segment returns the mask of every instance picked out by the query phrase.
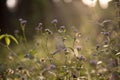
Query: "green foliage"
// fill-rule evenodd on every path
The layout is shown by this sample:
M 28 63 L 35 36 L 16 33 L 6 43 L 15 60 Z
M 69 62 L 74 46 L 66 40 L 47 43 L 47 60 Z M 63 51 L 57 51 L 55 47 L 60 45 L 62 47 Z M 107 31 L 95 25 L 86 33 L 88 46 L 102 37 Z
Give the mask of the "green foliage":
M 1 36 L 0 34 L 0 39 L 1 41 L 4 37 L 5 38 L 5 42 L 7 46 L 9 46 L 11 42 L 10 38 L 11 39 L 17 44 L 18 44 L 18 43 L 17 39 L 13 36 L 8 34 L 2 34 Z

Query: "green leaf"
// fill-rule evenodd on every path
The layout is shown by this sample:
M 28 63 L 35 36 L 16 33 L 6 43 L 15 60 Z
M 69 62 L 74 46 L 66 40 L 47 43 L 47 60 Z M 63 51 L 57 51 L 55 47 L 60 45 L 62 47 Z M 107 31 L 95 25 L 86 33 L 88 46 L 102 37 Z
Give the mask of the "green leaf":
M 18 43 L 17 39 L 13 36 L 12 35 L 8 35 L 17 45 Z
M 0 40 L 6 36 L 3 34 L 4 35 L 0 35 Z
M 7 36 L 5 36 L 5 41 L 8 47 L 10 44 L 10 38 Z

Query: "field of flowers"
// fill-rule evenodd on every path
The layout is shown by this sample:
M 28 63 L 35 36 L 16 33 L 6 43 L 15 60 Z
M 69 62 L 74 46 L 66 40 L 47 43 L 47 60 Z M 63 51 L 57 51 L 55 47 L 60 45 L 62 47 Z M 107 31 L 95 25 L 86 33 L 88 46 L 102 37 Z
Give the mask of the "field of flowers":
M 104 20 L 100 23 L 96 23 L 96 25 L 99 25 L 99 30 L 96 35 L 97 35 L 93 40 L 92 35 L 92 34 L 89 35 L 81 32 L 78 28 L 74 27 L 67 27 L 63 25 L 59 26 L 59 24 L 58 26 L 59 20 L 55 19 L 52 21 L 51 20 L 52 28 L 46 28 L 43 23 L 38 23 L 38 25 L 35 29 L 36 34 L 32 40 L 29 40 L 26 35 L 26 27 L 27 20 L 22 19 L 19 19 L 20 26 L 20 30 L 15 30 L 14 35 L 6 34 L 1 34 L 0 37 L 0 47 L 3 51 L 1 52 L 5 53 L 6 58 L 2 60 L 4 61 L 0 61 L 0 80 L 120 80 L 120 26 L 119 21 L 120 23 L 120 17 L 116 17 L 119 19 L 114 18 L 116 19 L 108 20 L 109 19 Z M 118 7 L 119 10 L 119 4 L 117 7 Z

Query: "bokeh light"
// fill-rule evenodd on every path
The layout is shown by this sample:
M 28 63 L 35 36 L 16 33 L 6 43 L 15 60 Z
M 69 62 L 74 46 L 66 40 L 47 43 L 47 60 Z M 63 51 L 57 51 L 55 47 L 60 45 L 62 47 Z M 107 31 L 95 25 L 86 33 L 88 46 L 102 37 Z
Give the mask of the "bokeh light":
M 97 0 L 82 0 L 83 3 L 89 7 L 95 7 L 96 5 Z
M 99 1 L 101 8 L 106 9 L 108 7 L 108 3 L 113 0 L 99 0 Z
M 98 1 L 99 1 L 100 7 L 104 9 L 106 9 L 108 7 L 108 3 L 113 0 L 82 0 L 83 3 L 89 7 L 95 7 L 97 2 Z
M 7 5 L 8 9 L 12 10 L 15 9 L 16 5 L 17 7 L 18 0 L 7 0 L 6 3 L 6 7 Z

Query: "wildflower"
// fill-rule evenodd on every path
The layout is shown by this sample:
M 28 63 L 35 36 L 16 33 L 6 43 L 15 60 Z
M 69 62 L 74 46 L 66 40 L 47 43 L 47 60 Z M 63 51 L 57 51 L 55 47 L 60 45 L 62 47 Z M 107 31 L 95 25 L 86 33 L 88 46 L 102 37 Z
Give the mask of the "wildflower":
M 39 23 L 37 27 L 34 29 L 37 31 L 39 31 L 43 29 L 42 24 L 43 23 Z
M 25 58 L 34 59 L 34 56 L 32 54 L 28 53 L 24 56 Z
M 66 26 L 60 26 L 60 29 L 58 31 L 59 33 L 66 32 L 65 27 Z
M 42 58 L 40 59 L 40 63 L 42 63 L 46 61 L 44 60 L 46 59 Z
M 86 61 L 86 57 L 82 55 L 82 56 L 76 58 L 79 59 L 81 61 Z
M 50 29 L 45 29 L 45 32 L 49 34 L 50 35 L 54 34 L 53 33 Z
M 96 65 L 97 64 L 97 60 L 93 59 L 91 60 L 90 61 L 91 66 L 92 65 Z
M 60 29 L 65 29 L 65 26 L 60 26 Z
M 27 20 L 23 20 L 21 17 L 19 20 L 21 25 L 24 26 L 27 22 Z
M 76 39 L 77 38 L 80 38 L 82 35 L 83 34 L 79 32 L 75 34 Z
M 12 74 L 14 74 L 14 70 L 10 68 L 8 68 L 7 71 L 7 73 Z
M 78 52 L 79 51 L 81 50 L 81 46 L 77 46 L 76 48 Z
M 105 46 L 106 45 L 108 44 L 108 40 L 106 38 L 104 41 Z
M 103 34 L 106 36 L 110 35 L 109 34 L 109 32 L 104 32 Z
M 22 23 L 20 24 L 25 25 L 27 22 L 27 20 L 24 20 L 20 22 Z
M 57 21 L 59 20 L 55 19 L 51 21 L 51 23 L 55 23 L 55 24 L 59 22 Z
M 96 49 L 97 50 L 101 47 L 99 46 L 101 45 L 97 44 Z

